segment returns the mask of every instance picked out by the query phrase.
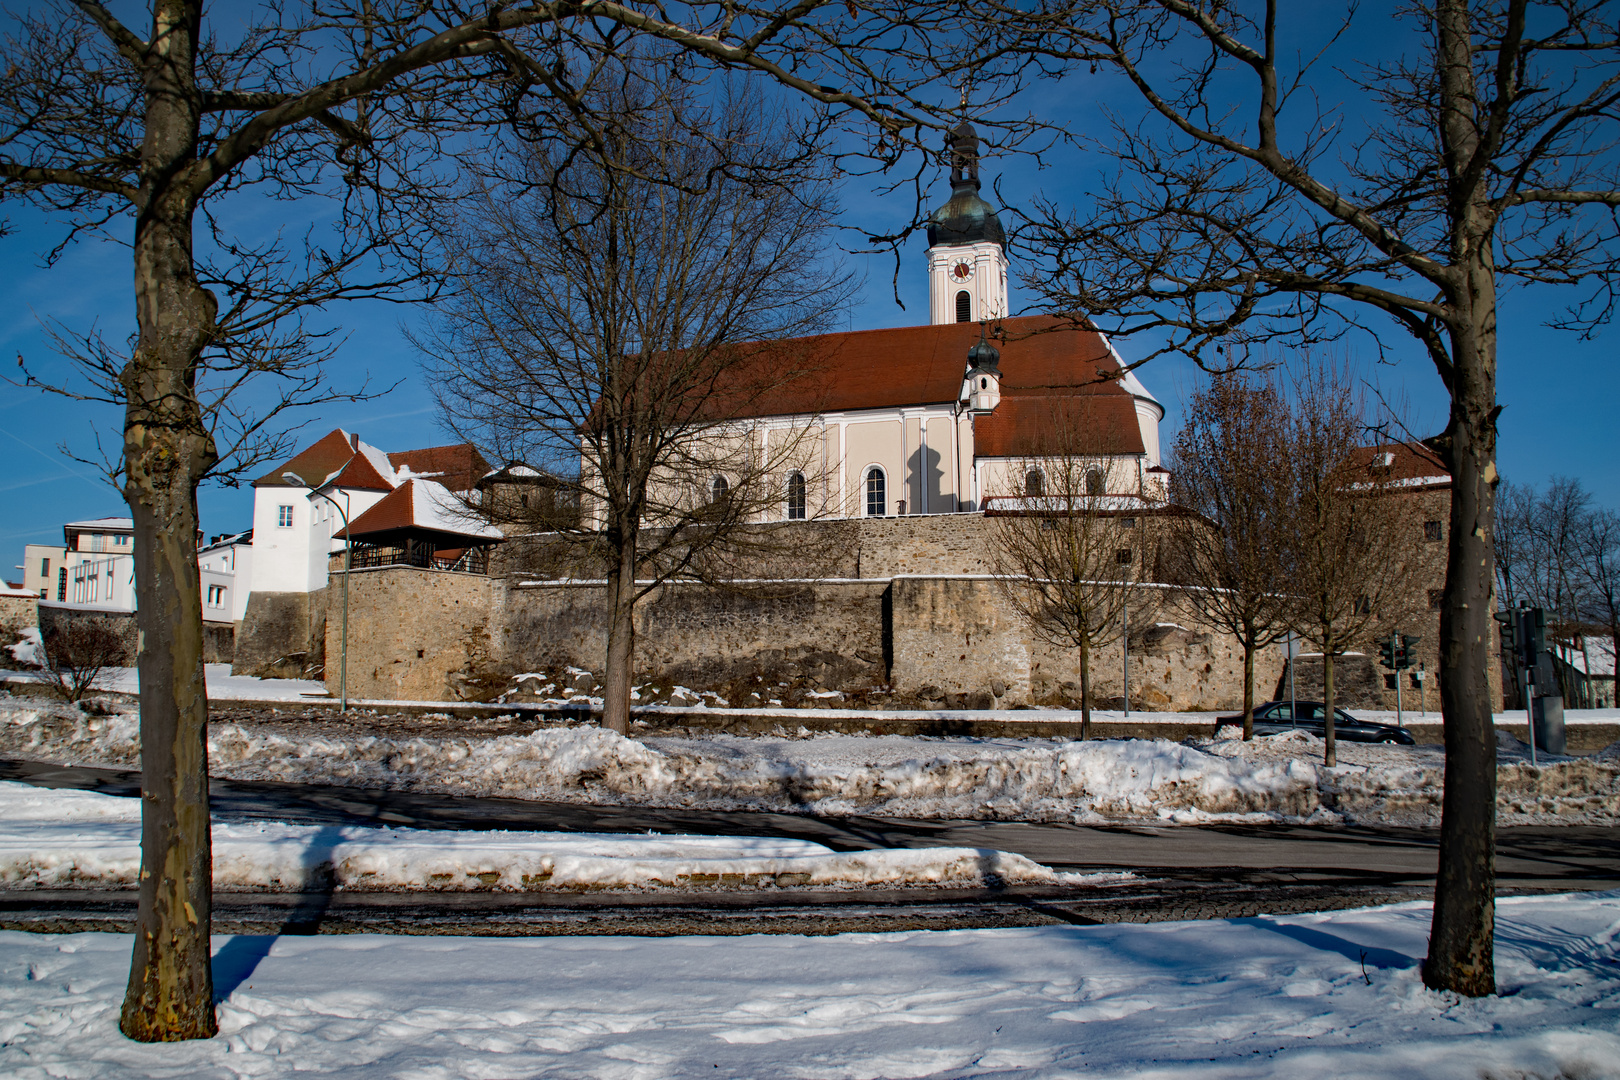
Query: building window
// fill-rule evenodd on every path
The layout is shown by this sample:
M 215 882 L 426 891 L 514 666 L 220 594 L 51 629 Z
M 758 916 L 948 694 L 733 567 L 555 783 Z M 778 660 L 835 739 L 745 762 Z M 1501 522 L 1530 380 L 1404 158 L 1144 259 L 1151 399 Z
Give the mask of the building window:
M 1030 469 L 1026 474 L 1024 486 L 1024 493 L 1026 497 L 1039 497 L 1044 495 L 1044 477 L 1039 469 Z
M 717 505 L 725 503 L 728 497 L 729 489 L 729 484 L 725 477 L 716 475 L 711 482 L 710 491 L 710 502 Z
M 1442 530 L 1441 521 L 1424 521 L 1424 536 L 1426 541 L 1434 542 L 1442 540 Z
M 885 474 L 879 466 L 872 466 L 866 473 L 865 487 L 866 497 L 866 516 L 886 516 L 886 487 Z
M 1429 589 L 1427 592 L 1430 610 L 1437 611 L 1441 609 L 1444 595 L 1444 589 Z
M 956 315 L 956 321 L 960 323 L 971 322 L 971 299 L 968 291 L 959 291 L 956 295 L 955 301 Z
M 225 594 L 225 587 L 221 585 L 209 585 L 207 595 L 207 606 L 215 608 L 223 607 Z
M 1116 554 L 1116 560 L 1119 565 L 1130 565 L 1133 561 L 1133 549 L 1119 549 Z
M 788 477 L 787 488 L 787 519 L 792 520 L 804 520 L 807 515 L 807 488 L 806 481 L 802 473 L 794 472 Z
M 41 578 L 48 578 L 50 571 L 50 560 L 47 558 L 41 558 L 40 574 Z
M 277 527 L 290 528 L 293 524 L 293 506 L 289 504 L 282 504 L 278 506 Z
M 1095 467 L 1086 470 L 1085 479 L 1086 495 L 1091 496 L 1100 496 L 1105 494 L 1106 488 L 1104 473 L 1102 469 Z
M 118 535 L 114 537 L 114 542 L 115 546 L 129 546 L 132 538 L 128 535 Z
M 60 602 L 65 602 L 67 597 L 67 579 L 68 571 L 66 566 L 61 566 L 58 572 L 58 579 L 57 600 Z
M 1354 615 L 1370 615 L 1372 610 L 1369 596 L 1363 595 L 1358 598 L 1354 606 L 1353 611 Z

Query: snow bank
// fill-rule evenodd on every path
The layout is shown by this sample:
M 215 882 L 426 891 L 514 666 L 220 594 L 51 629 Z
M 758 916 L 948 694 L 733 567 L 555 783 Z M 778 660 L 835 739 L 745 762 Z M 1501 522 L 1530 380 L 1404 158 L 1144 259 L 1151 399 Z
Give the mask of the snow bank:
M 218 888 L 286 890 L 315 886 L 365 890 L 536 890 L 555 889 L 949 885 L 1081 883 L 1122 877 L 1061 875 L 1020 855 L 984 849 L 948 848 L 837 853 L 822 845 L 791 839 L 523 832 L 460 832 L 254 823 L 213 825 L 214 883 Z M 135 885 L 140 867 L 140 801 L 85 792 L 48 790 L 0 781 L 0 883 L 9 888 Z
M 0 933 L 0 1074 L 26 1079 L 67 1076 L 90 1080 L 179 1076 L 212 1080 L 308 1073 L 346 1080 L 555 1076 L 607 1080 L 721 1078 L 998 1078 L 1141 1077 L 1150 1080 L 1263 1080 L 1302 1077 L 1380 1080 L 1615 1080 L 1620 1074 L 1619 895 L 1597 895 L 1498 900 L 1496 964 L 1501 996 L 1469 1001 L 1423 989 L 1416 966 L 1425 949 L 1431 913 L 1420 904 L 1315 915 L 1205 922 L 823 936 L 458 938 L 365 936 L 216 937 L 214 967 L 221 1035 L 209 1041 L 158 1045 L 131 1043 L 116 1031 L 132 943 L 128 935 Z
M 21 630 L 19 639 L 15 644 L 4 646 L 14 662 L 30 667 L 44 668 L 46 663 L 41 632 L 37 627 L 26 627 Z
M 224 777 L 370 786 L 461 794 L 665 806 L 802 811 L 828 815 L 871 814 L 914 817 L 1181 823 L 1257 820 L 1300 822 L 1348 820 L 1411 825 L 1438 824 L 1444 769 L 1439 747 L 1390 747 L 1340 743 L 1340 766 L 1322 767 L 1322 741 L 1300 731 L 1262 739 L 1174 743 L 1163 740 L 1072 741 L 831 736 L 800 739 L 739 737 L 629 739 L 593 726 L 542 729 L 523 736 L 418 738 L 289 734 L 253 725 L 218 724 L 210 727 L 210 769 Z M 1620 760 L 1610 757 L 1557 759 L 1533 766 L 1509 748 L 1499 764 L 1499 819 L 1503 824 L 1620 822 Z M 85 717 L 66 709 L 0 709 L 0 751 L 62 761 L 131 765 L 138 759 L 138 730 L 133 716 Z

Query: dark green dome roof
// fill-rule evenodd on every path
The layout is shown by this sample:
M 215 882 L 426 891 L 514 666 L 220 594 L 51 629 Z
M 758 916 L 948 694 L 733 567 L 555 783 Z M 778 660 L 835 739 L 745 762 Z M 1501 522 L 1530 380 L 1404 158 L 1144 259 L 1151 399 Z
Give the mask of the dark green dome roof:
M 978 195 L 980 184 L 978 172 L 978 137 L 971 126 L 965 121 L 951 132 L 948 142 L 950 156 L 952 193 L 950 200 L 929 217 L 928 236 L 930 246 L 945 244 L 966 244 L 987 241 L 1005 245 L 1005 233 L 991 206 Z

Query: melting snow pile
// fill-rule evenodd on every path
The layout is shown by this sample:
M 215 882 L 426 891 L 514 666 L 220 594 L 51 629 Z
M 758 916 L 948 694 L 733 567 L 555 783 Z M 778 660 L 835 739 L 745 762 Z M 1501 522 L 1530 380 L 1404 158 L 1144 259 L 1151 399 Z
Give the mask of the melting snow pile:
M 46 663 L 41 632 L 37 627 L 26 627 L 21 630 L 19 640 L 14 644 L 5 647 L 13 662 L 34 668 L 44 668 Z
M 1323 767 L 1321 741 L 1301 731 L 1262 739 L 1175 743 L 1163 740 L 1072 741 L 831 736 L 802 739 L 739 737 L 629 739 L 593 726 L 542 729 L 526 735 L 480 738 L 293 735 L 248 725 L 222 724 L 209 728 L 210 764 L 215 774 L 234 778 L 359 785 L 446 793 L 662 806 L 786 810 L 832 815 L 861 813 L 912 817 L 1179 823 L 1248 820 L 1437 824 L 1445 769 L 1440 748 L 1366 746 L 1341 742 L 1337 768 Z M 1530 763 L 1506 750 L 1499 759 L 1499 820 L 1505 823 L 1612 824 L 1620 820 L 1620 762 L 1612 754 Z M 84 717 L 72 711 L 42 709 L 0 709 L 0 751 L 59 761 L 133 765 L 138 759 L 138 727 L 133 716 Z
M 213 825 L 214 883 L 229 889 L 291 889 L 330 885 L 342 889 L 534 890 L 645 887 L 705 888 L 888 885 L 1076 884 L 1126 876 L 1059 874 L 1020 855 L 984 849 L 948 848 L 837 853 L 821 845 L 791 839 L 523 832 L 463 832 L 253 823 Z M 74 791 L 53 791 L 0 781 L 0 884 L 10 888 L 135 884 L 139 870 L 140 800 Z

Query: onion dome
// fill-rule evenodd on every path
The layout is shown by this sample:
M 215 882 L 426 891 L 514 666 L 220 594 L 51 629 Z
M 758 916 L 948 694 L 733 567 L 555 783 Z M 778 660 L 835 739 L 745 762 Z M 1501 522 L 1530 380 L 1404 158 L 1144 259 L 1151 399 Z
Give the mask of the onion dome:
M 950 200 L 929 217 L 928 236 L 930 246 L 968 244 L 987 241 L 1005 245 L 1005 233 L 991 206 L 980 197 L 978 138 L 971 125 L 964 121 L 951 132 L 947 143 L 950 153 L 952 194 Z
M 981 323 L 981 339 L 968 350 L 969 374 L 978 373 L 999 374 L 999 350 L 988 342 L 986 327 Z

